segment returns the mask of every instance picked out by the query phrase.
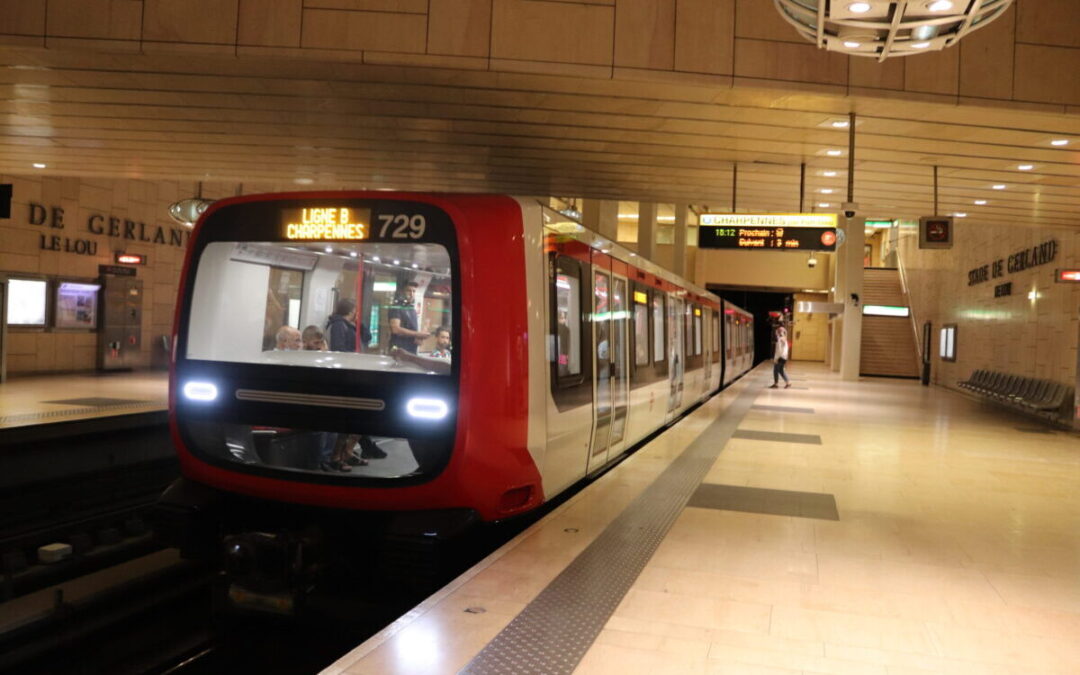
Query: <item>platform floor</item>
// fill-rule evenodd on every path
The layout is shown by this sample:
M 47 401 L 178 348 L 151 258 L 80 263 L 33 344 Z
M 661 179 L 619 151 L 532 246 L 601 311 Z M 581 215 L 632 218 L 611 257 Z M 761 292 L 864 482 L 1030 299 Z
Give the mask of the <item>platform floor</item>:
M 576 672 L 581 673 L 868 673 L 894 675 L 924 673 L 1001 674 L 1080 673 L 1080 442 L 1075 434 L 1052 430 L 953 392 L 908 381 L 867 379 L 851 384 L 818 366 L 795 363 L 790 369 L 794 388 L 769 390 L 764 367 L 748 375 L 402 618 L 327 668 L 326 673 Z M 697 460 L 705 482 L 683 484 L 684 499 L 661 529 L 651 553 L 652 526 L 640 514 L 670 497 L 670 466 L 690 467 Z
M 168 373 L 164 371 L 138 371 L 101 374 L 77 374 L 11 378 L 0 385 L 0 429 L 38 425 L 161 410 L 168 408 Z

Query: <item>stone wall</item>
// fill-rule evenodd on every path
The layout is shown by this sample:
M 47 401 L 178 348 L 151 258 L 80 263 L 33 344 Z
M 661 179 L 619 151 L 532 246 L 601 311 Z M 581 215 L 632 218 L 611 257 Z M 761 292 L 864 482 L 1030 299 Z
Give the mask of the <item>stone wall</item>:
M 169 203 L 194 195 L 196 185 L 188 183 L 0 175 L 0 183 L 13 183 L 12 218 L 0 221 L 0 275 L 9 278 L 92 281 L 99 277 L 99 265 L 114 264 L 115 252 L 145 254 L 148 264 L 137 267 L 137 278 L 143 281 L 142 341 L 138 367 L 166 366 L 160 337 L 171 335 L 178 285 L 186 247 L 176 245 L 178 239 L 187 242 L 186 228 L 174 222 L 166 213 Z M 44 329 L 8 328 L 7 371 L 10 375 L 94 370 L 97 363 L 98 332 L 92 330 L 49 328 Z M 203 195 L 210 199 L 235 194 L 236 186 L 205 185 Z M 31 214 L 31 204 L 38 205 L 36 214 Z
M 901 230 L 900 255 L 917 326 L 931 320 L 934 331 L 932 378 L 936 384 L 955 389 L 957 381 L 967 379 L 975 369 L 983 368 L 1074 384 L 1077 373 L 1077 352 L 1080 323 L 1080 284 L 1054 283 L 1055 269 L 1080 267 L 1080 232 L 1062 229 L 992 226 L 963 220 L 956 225 L 954 248 L 946 250 L 919 250 L 917 228 L 905 227 Z M 1055 260 L 1020 271 L 1009 272 L 1009 256 L 1031 248 L 1052 240 L 1058 242 Z M 940 359 L 938 342 L 940 328 L 948 323 L 957 325 L 956 362 L 947 362 Z M 981 282 L 969 285 L 969 272 L 1002 260 L 1001 275 Z M 995 288 L 1011 282 L 1011 294 L 995 298 Z

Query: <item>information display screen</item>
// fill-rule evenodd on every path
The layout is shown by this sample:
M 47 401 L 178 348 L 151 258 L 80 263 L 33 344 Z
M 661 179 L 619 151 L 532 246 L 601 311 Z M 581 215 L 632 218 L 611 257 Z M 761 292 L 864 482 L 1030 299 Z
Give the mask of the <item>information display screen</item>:
M 835 251 L 837 239 L 834 214 L 703 214 L 700 218 L 698 241 L 699 248 L 766 250 L 796 250 Z
M 289 240 L 327 241 L 356 240 L 367 240 L 370 235 L 370 210 L 344 207 L 312 208 L 290 209 L 283 212 L 282 223 L 284 237 Z

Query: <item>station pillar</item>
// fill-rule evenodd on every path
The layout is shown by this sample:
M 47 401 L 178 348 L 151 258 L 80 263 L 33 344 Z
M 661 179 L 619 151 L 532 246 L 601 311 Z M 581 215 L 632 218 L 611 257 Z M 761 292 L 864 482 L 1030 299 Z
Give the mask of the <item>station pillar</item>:
M 611 241 L 617 241 L 618 229 L 618 208 L 619 204 L 617 201 L 585 199 L 582 206 L 582 218 L 584 226 L 600 234 Z
M 674 226 L 674 245 L 672 271 L 677 275 L 684 277 L 688 276 L 686 272 L 687 250 L 687 232 L 689 209 L 689 203 L 676 203 L 674 210 L 675 215 Z
M 841 341 L 840 372 L 842 380 L 853 381 L 859 378 L 861 359 L 861 350 L 864 265 L 865 217 L 858 216 L 847 219 L 844 229 L 846 238 L 840 263 L 844 273 L 843 294 L 836 300 L 844 303 L 844 309 Z
M 639 202 L 637 237 L 637 251 L 638 255 L 648 260 L 653 260 L 655 251 L 655 232 L 657 220 L 657 207 L 656 203 Z

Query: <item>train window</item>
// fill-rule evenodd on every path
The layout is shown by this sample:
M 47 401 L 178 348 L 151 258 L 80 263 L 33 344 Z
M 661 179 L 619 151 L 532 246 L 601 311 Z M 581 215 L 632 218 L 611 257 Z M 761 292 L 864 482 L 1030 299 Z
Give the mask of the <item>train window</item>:
M 577 262 L 560 257 L 558 261 L 555 279 L 555 299 L 557 323 L 557 331 L 555 335 L 557 372 L 560 381 L 564 378 L 576 378 L 582 374 L 581 359 L 581 272 Z
M 714 353 L 718 353 L 720 349 L 720 323 L 718 314 L 714 314 L 712 318 L 713 325 L 712 340 L 712 346 Z
M 644 366 L 649 364 L 649 329 L 648 296 L 647 292 L 634 291 L 634 323 L 635 345 L 635 365 Z
M 450 338 L 452 294 L 451 263 L 446 247 L 433 243 L 335 242 L 331 245 L 291 242 L 212 242 L 205 247 L 198 261 L 187 336 L 187 359 L 343 369 L 450 374 L 453 348 Z
M 654 291 L 652 300 L 653 318 L 653 359 L 654 363 L 660 363 L 665 361 L 666 357 L 665 326 L 666 326 L 665 313 L 666 298 L 663 293 Z

